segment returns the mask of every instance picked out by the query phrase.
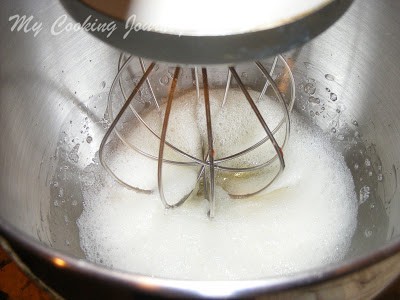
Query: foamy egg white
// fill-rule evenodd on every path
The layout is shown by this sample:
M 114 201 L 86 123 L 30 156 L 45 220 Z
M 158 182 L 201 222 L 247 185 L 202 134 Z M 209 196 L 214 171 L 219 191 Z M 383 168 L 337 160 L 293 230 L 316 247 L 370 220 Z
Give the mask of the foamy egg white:
M 209 203 L 200 196 L 195 196 L 178 209 L 164 210 L 156 191 L 151 195 L 144 195 L 126 189 L 115 183 L 106 174 L 102 183 L 86 187 L 84 191 L 84 210 L 78 221 L 82 249 L 89 260 L 117 269 L 153 276 L 180 279 L 217 280 L 252 279 L 289 274 L 335 262 L 343 258 L 349 247 L 356 226 L 357 212 L 357 202 L 353 180 L 342 155 L 335 151 L 329 140 L 317 129 L 308 127 L 295 112 L 292 116 L 292 134 L 285 150 L 286 170 L 270 188 L 256 197 L 245 199 L 231 199 L 223 186 L 216 187 L 216 218 L 210 221 L 206 214 Z M 201 139 L 204 129 L 204 121 L 200 112 L 204 107 L 196 101 L 196 94 L 186 94 L 174 102 L 174 109 L 180 113 L 170 127 L 176 129 L 169 133 L 169 138 L 195 155 L 200 151 Z M 223 146 L 229 145 L 224 151 L 231 151 L 230 145 L 237 144 L 249 136 L 240 137 L 241 132 L 247 132 L 253 128 L 258 133 L 259 124 L 256 118 L 246 117 L 249 107 L 242 94 L 234 91 L 230 95 L 224 112 L 219 112 L 214 108 L 215 137 L 224 137 Z M 127 149 L 122 148 L 115 152 L 114 166 L 127 170 L 123 173 L 136 184 L 156 188 L 156 164 L 137 157 Z M 172 168 L 165 171 L 164 177 L 166 181 L 168 196 L 181 195 L 190 190 L 196 179 L 196 172 Z M 156 151 L 159 147 L 143 134 L 143 146 L 147 143 L 148 151 Z M 213 91 L 214 107 L 221 97 L 218 91 Z M 271 114 L 269 121 L 276 124 L 278 120 Z M 221 142 L 216 141 L 216 147 L 221 147 Z M 146 119 L 157 118 L 149 114 Z M 230 122 L 229 129 L 223 122 Z

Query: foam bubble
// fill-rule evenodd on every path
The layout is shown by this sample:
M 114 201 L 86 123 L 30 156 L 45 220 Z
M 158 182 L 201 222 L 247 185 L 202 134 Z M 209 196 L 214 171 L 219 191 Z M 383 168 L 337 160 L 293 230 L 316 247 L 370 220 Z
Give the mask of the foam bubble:
M 124 189 L 106 176 L 101 184 L 88 186 L 84 191 L 84 210 L 78 221 L 80 231 L 81 245 L 89 260 L 117 269 L 166 278 L 211 280 L 252 279 L 289 274 L 335 262 L 343 258 L 347 251 L 356 226 L 357 200 L 353 180 L 342 155 L 335 151 L 329 140 L 317 129 L 310 128 L 298 115 L 292 114 L 293 128 L 285 153 L 287 168 L 280 178 L 263 194 L 249 199 L 231 199 L 222 187 L 216 186 L 216 218 L 210 222 L 206 215 L 208 204 L 201 196 L 193 197 L 179 209 L 164 210 L 157 194 L 145 195 Z M 229 145 L 221 155 L 229 154 L 232 145 L 244 146 L 260 138 L 256 136 L 241 145 L 241 139 L 235 136 L 244 134 L 246 139 L 258 129 L 260 123 L 248 112 L 248 104 L 240 93 L 232 92 L 227 103 L 227 112 L 218 112 L 221 91 L 212 91 L 213 119 L 217 147 Z M 174 108 L 182 114 L 176 117 L 178 122 L 184 122 L 171 137 L 180 146 L 186 145 L 196 156 L 204 129 L 203 104 L 192 102 L 195 94 L 181 96 L 188 97 L 187 104 L 182 99 L 174 102 Z M 165 171 L 165 178 L 171 183 L 177 183 L 168 192 L 168 196 L 187 193 L 197 173 L 192 170 L 192 177 L 173 168 Z M 139 168 L 143 184 L 155 187 L 154 167 L 148 162 L 140 161 L 132 162 L 130 157 L 121 152 L 115 166 L 122 167 L 129 162 Z M 273 106 L 264 104 L 271 109 L 271 125 L 279 123 L 279 118 L 273 119 Z M 132 169 L 124 175 L 133 177 Z M 250 160 L 238 162 L 246 165 Z M 253 159 L 260 160 L 258 153 Z M 229 127 L 223 122 L 231 122 Z

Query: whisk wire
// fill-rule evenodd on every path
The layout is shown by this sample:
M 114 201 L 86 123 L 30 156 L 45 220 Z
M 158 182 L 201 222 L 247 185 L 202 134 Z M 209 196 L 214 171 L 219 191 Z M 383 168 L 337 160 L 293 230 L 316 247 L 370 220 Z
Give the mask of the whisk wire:
M 128 98 L 119 112 L 111 124 L 102 140 L 99 150 L 99 158 L 102 165 L 114 179 L 122 185 L 128 188 L 141 192 L 147 193 L 151 193 L 151 191 L 146 190 L 135 187 L 129 184 L 122 180 L 111 170 L 107 164 L 104 159 L 104 148 L 109 138 L 109 137 L 116 127 L 116 126 L 134 98 L 149 75 L 152 71 L 155 65 L 154 61 L 145 72 L 138 83 L 135 87 L 132 93 Z M 117 83 L 115 82 L 112 84 L 114 85 Z
M 162 176 L 164 150 L 166 143 L 166 137 L 169 121 L 170 114 L 175 91 L 177 84 L 179 76 L 180 71 L 180 67 L 176 67 L 174 73 L 173 78 L 168 97 L 164 118 L 161 135 L 160 143 L 159 148 L 157 176 L 158 180 L 158 188 L 160 197 L 162 202 L 166 208 L 171 208 L 174 206 L 167 203 L 165 196 Z
M 158 111 L 160 112 L 160 107 L 154 92 L 150 81 L 148 77 L 146 78 L 146 82 L 153 100 L 154 103 Z M 139 60 L 143 73 L 145 73 L 146 69 L 146 67 L 145 63 L 141 57 Z
M 225 90 L 224 97 L 222 103 L 222 107 L 224 107 L 226 103 L 230 87 L 231 83 L 232 75 L 230 70 L 228 68 L 227 81 L 227 82 Z
M 269 86 L 270 86 L 270 82 L 271 81 L 267 80 L 264 86 L 262 91 L 259 96 L 258 101 L 261 101 L 264 97 L 266 93 Z M 277 55 L 274 59 L 271 69 L 269 73 L 269 74 L 271 77 L 272 78 L 274 72 L 277 64 L 278 58 L 278 56 Z
M 210 174 L 209 178 L 210 182 L 209 187 L 209 201 L 210 205 L 209 212 L 209 217 L 214 219 L 215 213 L 215 173 L 214 160 L 215 152 L 213 144 L 213 137 L 212 128 L 211 113 L 209 95 L 209 87 L 208 83 L 207 70 L 204 68 L 202 68 L 202 72 L 204 91 L 205 108 L 207 129 L 208 154 L 209 164 L 209 174 Z

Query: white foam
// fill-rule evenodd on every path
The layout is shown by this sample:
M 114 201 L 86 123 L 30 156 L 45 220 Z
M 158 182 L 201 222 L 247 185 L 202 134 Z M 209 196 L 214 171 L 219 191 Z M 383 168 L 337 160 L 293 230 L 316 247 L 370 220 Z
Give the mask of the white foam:
M 328 139 L 316 129 L 309 128 L 298 115 L 292 114 L 293 129 L 285 154 L 287 169 L 268 191 L 252 199 L 233 200 L 220 186 L 216 191 L 217 206 L 216 218 L 210 222 L 206 215 L 208 203 L 200 197 L 195 197 L 179 209 L 164 210 L 156 193 L 152 195 L 145 195 L 126 190 L 107 177 L 103 185 L 91 185 L 84 192 L 84 210 L 78 221 L 80 231 L 81 245 L 89 260 L 114 268 L 159 277 L 186 279 L 252 279 L 293 273 L 331 263 L 343 258 L 348 248 L 356 226 L 357 200 L 351 175 L 342 155 L 334 150 Z M 225 116 L 217 113 L 215 104 L 220 98 L 220 91 L 213 91 L 212 101 L 214 109 L 213 121 L 217 145 L 229 145 L 225 151 L 229 151 L 230 145 L 241 144 L 235 133 L 249 135 L 259 127 L 258 121 L 248 113 L 248 104 L 239 93 L 231 93 L 228 102 L 228 111 Z M 198 138 L 206 130 L 200 113 L 205 108 L 201 103 L 181 110 L 180 122 L 190 119 L 198 128 L 186 123 L 182 127 L 192 130 L 188 149 L 195 153 L 199 149 Z M 177 170 L 171 169 L 165 173 L 166 180 L 177 183 L 169 192 L 169 197 L 176 192 L 185 193 L 193 180 L 184 174 L 176 174 Z M 151 182 L 154 178 L 154 169 L 142 165 L 138 166 Z M 182 133 L 179 127 L 177 145 L 184 144 L 190 134 Z M 174 101 L 174 110 L 184 105 L 184 101 Z M 223 122 L 233 122 L 234 126 L 226 126 Z M 186 95 L 189 104 L 194 96 Z M 222 142 L 217 140 L 221 137 L 226 139 Z M 120 166 L 127 162 L 119 161 Z

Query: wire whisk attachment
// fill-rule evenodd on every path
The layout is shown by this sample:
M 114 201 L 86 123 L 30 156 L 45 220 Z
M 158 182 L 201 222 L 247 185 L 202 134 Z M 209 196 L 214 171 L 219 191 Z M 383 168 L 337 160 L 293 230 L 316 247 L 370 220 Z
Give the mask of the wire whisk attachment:
M 108 99 L 107 113 L 111 123 L 100 145 L 99 154 L 101 164 L 116 181 L 125 187 L 143 193 L 151 193 L 158 192 L 161 201 L 165 208 L 179 207 L 193 195 L 203 195 L 209 202 L 208 216 L 212 219 L 216 213 L 216 185 L 220 186 L 233 198 L 245 198 L 257 195 L 267 189 L 285 169 L 284 151 L 290 134 L 290 114 L 293 108 L 295 96 L 295 84 L 289 65 L 280 55 L 271 60 L 232 67 L 174 67 L 154 62 L 149 63 L 140 58 L 121 54 L 117 75 L 111 87 Z

